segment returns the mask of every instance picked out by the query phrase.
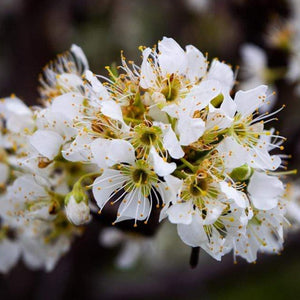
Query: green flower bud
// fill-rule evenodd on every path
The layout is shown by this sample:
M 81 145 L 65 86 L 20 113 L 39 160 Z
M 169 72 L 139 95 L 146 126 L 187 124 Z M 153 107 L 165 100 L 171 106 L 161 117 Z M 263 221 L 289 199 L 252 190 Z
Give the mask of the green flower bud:
M 233 170 L 230 175 L 231 178 L 236 181 L 243 181 L 248 180 L 251 176 L 253 172 L 252 168 L 250 167 L 246 164 L 243 165 L 237 168 L 233 169 Z
M 88 203 L 88 197 L 86 193 L 84 188 L 82 187 L 81 182 L 77 182 L 73 187 L 72 191 L 66 195 L 65 200 L 65 205 L 68 205 L 68 203 L 71 197 L 73 197 L 77 203 L 84 202 L 84 203 Z
M 223 94 L 219 94 L 219 95 L 215 97 L 215 98 L 211 100 L 211 104 L 215 107 L 217 108 L 220 107 L 220 106 L 222 103 L 224 99 L 224 98 Z
M 68 220 L 72 223 L 77 226 L 79 226 L 88 222 L 91 218 L 90 213 L 90 209 L 88 203 L 88 197 L 85 192 L 84 188 L 81 186 L 81 182 L 79 180 L 74 186 L 72 191 L 68 194 L 67 195 L 65 199 L 65 205 L 66 213 Z

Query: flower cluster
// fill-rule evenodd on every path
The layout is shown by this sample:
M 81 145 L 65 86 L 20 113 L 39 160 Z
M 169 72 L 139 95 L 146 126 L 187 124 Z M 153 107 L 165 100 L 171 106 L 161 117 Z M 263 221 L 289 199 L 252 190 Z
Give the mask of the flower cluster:
M 183 242 L 192 247 L 200 247 L 217 260 L 230 251 L 250 262 L 256 261 L 257 251 L 278 252 L 282 249 L 287 199 L 281 176 L 287 174 L 284 158 L 288 157 L 280 154 L 285 139 L 272 129 L 266 129 L 265 124 L 273 120 L 270 113 L 259 114 L 259 108 L 268 102 L 272 96 L 265 84 L 249 90 L 232 93 L 235 77 L 230 66 L 216 59 L 209 63 L 206 57 L 196 48 L 190 45 L 183 49 L 172 39 L 164 37 L 154 49 L 141 47 L 143 63 L 139 66 L 121 56 L 122 65 L 117 68 L 107 68 L 109 76 L 105 77 L 93 74 L 89 69 L 87 59 L 80 48 L 73 45 L 70 51 L 59 56 L 45 68 L 40 78 L 41 106 L 29 108 L 20 100 L 13 95 L 2 100 L 0 108 L 2 120 L 1 127 L 1 186 L 0 213 L 2 222 L 0 232 L 0 270 L 8 270 L 21 254 L 28 266 L 51 269 L 59 257 L 67 251 L 73 238 L 81 232 L 83 225 L 89 222 L 97 204 L 98 215 L 113 206 L 115 210 L 114 224 L 130 219 L 133 227 L 146 226 L 155 212 L 160 214 L 159 221 L 167 220 L 177 226 L 178 234 Z

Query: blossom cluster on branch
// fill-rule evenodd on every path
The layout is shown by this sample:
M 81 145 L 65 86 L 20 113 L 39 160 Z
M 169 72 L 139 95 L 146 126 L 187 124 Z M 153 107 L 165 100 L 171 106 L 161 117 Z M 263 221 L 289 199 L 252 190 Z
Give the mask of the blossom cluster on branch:
M 274 113 L 259 113 L 260 107 L 268 103 L 273 94 L 263 85 L 233 94 L 232 89 L 235 83 L 235 75 L 229 65 L 216 59 L 209 63 L 206 57 L 196 48 L 190 45 L 183 49 L 173 39 L 164 37 L 154 48 L 139 47 L 142 52 L 142 62 L 140 66 L 131 61 L 127 61 L 122 53 L 120 67 L 107 67 L 108 77 L 92 74 L 82 49 L 73 45 L 69 51 L 59 56 L 45 67 L 40 78 L 40 106 L 28 107 L 14 95 L 4 99 L 0 103 L 1 127 L 0 270 L 4 272 L 10 269 L 21 256 L 29 267 L 51 270 L 61 255 L 68 251 L 72 240 L 83 231 L 95 214 L 99 218 L 111 207 L 115 208 L 114 224 L 130 220 L 133 227 L 146 226 L 151 219 L 154 211 L 159 213 L 159 222 L 167 221 L 176 224 L 178 235 L 184 243 L 192 247 L 200 247 L 217 260 L 232 250 L 235 260 L 238 255 L 250 262 L 256 261 L 258 251 L 279 253 L 284 240 L 283 229 L 288 222 L 286 216 L 289 200 L 282 177 L 295 171 L 286 171 L 286 155 L 280 154 L 286 139 L 273 129 L 265 128 L 265 124 L 273 120 Z

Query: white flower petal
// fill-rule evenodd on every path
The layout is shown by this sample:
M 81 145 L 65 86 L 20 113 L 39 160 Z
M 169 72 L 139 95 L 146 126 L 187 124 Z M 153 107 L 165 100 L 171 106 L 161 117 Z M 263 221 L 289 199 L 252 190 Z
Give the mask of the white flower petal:
M 83 84 L 82 78 L 77 75 L 77 74 L 68 73 L 64 73 L 56 77 L 57 83 L 63 90 L 70 91 L 74 90 L 74 88 L 80 88 Z
M 26 105 L 23 101 L 16 97 L 8 97 L 0 100 L 0 111 L 1 113 L 6 119 L 10 117 L 12 115 L 10 114 L 25 115 L 31 115 L 32 113 L 31 111 Z
M 233 199 L 236 204 L 240 207 L 245 208 L 246 206 L 246 200 L 243 193 L 242 193 L 238 191 L 234 188 L 228 185 L 228 183 L 224 181 L 223 181 L 219 183 L 221 188 L 221 190 L 228 198 L 229 199 Z
M 105 101 L 101 102 L 101 112 L 106 116 L 114 120 L 116 120 L 122 123 L 124 131 L 125 130 L 129 130 L 129 128 L 124 121 L 121 108 L 116 102 L 112 100 L 107 100 L 109 101 Z
M 221 110 L 225 112 L 225 113 L 229 118 L 233 118 L 236 112 L 236 108 L 237 106 L 236 104 L 231 97 L 225 97 L 220 107 Z
M 126 178 L 121 176 L 119 171 L 107 169 L 108 170 L 105 170 L 101 176 L 96 178 L 93 184 L 93 188 L 92 189 L 94 197 L 100 209 L 104 209 L 103 208 L 107 202 L 111 199 L 113 202 L 113 193 L 121 187 L 125 182 Z
M 191 201 L 187 201 L 189 202 L 177 203 L 172 205 L 166 212 L 166 213 L 168 216 L 170 222 L 176 224 L 190 224 L 192 221 L 192 214 L 193 212 L 192 203 Z
M 158 57 L 159 64 L 161 68 L 163 75 L 175 73 L 181 73 L 179 74 L 186 72 L 187 64 L 187 60 L 186 55 L 184 51 L 177 42 L 173 39 L 164 37 L 158 44 L 158 48 L 159 52 Z
M 183 116 L 185 117 L 181 117 L 178 121 L 177 129 L 179 133 L 180 137 L 180 144 L 185 146 L 190 144 L 196 141 L 203 135 L 205 128 L 205 122 L 200 118 L 192 118 L 188 116 Z
M 213 99 L 220 94 L 221 90 L 221 87 L 218 81 L 214 80 L 204 80 L 206 81 L 202 81 L 199 85 L 194 86 L 190 91 L 184 100 L 183 99 L 180 106 L 181 110 L 188 111 L 191 115 L 189 116 L 192 116 L 194 112 L 199 110 L 199 111 L 205 108 L 210 102 Z
M 170 174 L 176 169 L 176 165 L 174 162 L 170 163 L 165 162 L 158 154 L 155 149 L 156 148 L 152 147 L 149 154 L 150 154 L 153 164 L 154 170 L 158 176 L 165 176 Z
M 36 125 L 39 129 L 43 129 L 48 130 L 50 129 L 61 135 L 65 140 L 69 140 L 74 136 L 76 135 L 77 131 L 72 125 L 72 123 L 70 119 L 65 115 L 64 114 L 57 111 L 53 111 L 52 106 L 50 107 L 42 110 L 37 114 Z
M 271 156 L 267 150 L 268 149 L 259 148 L 259 143 L 256 147 L 249 152 L 249 161 L 248 163 L 251 167 L 266 170 L 271 170 L 273 171 L 277 169 L 281 164 L 281 158 L 277 155 L 275 155 Z
M 215 223 L 217 220 L 221 215 L 223 211 L 226 207 L 227 206 L 219 201 L 213 200 L 211 200 L 206 203 L 207 212 L 206 210 L 206 216 L 203 222 L 203 224 L 208 225 Z
M 111 162 L 109 163 L 112 165 L 118 163 L 126 163 L 133 164 L 135 160 L 135 151 L 133 146 L 127 141 L 119 139 L 114 139 L 116 140 L 111 140 L 109 144 L 109 148 L 107 154 L 108 157 Z
M 198 49 L 191 45 L 187 45 L 189 46 L 186 46 L 186 54 L 188 67 L 187 72 L 187 76 L 190 81 L 194 81 L 198 80 L 203 77 L 206 73 L 207 69 L 207 61 L 203 54 Z
M 263 104 L 266 100 L 266 92 L 268 88 L 266 85 L 262 85 L 247 91 L 238 91 L 235 96 L 234 100 L 237 106 L 237 110 L 240 114 L 241 112 L 242 117 L 246 117 L 250 115 Z
M 212 129 L 217 127 L 219 129 L 229 128 L 231 125 L 233 121 L 233 118 L 231 118 L 221 109 L 213 107 L 210 103 L 209 108 L 209 113 L 207 117 L 206 124 L 206 130 Z
M 73 43 L 70 50 L 74 55 L 82 64 L 84 69 L 89 69 L 89 65 L 86 57 L 82 49 L 78 46 L 74 44 Z
M 83 133 L 77 135 L 74 141 L 69 145 L 65 146 L 63 151 L 62 152 L 63 157 L 67 160 L 70 161 L 74 162 L 79 161 L 83 162 L 84 161 L 90 161 L 91 159 L 91 148 L 90 146 L 93 141 L 94 143 L 94 140 L 90 137 L 91 136 L 87 134 Z
M 120 254 L 118 255 L 116 263 L 119 268 L 123 269 L 127 269 L 131 267 L 136 261 L 140 255 L 142 250 L 141 247 L 141 245 L 136 241 L 127 241 L 123 247 Z
M 161 128 L 163 132 L 163 145 L 165 149 L 169 152 L 170 156 L 176 159 L 178 159 L 184 156 L 184 152 L 181 147 L 176 135 L 172 129 L 171 125 L 158 122 L 153 122 L 153 125 Z
M 189 224 L 178 224 L 177 227 L 178 234 L 184 243 L 192 247 L 197 247 L 201 245 L 203 243 L 207 242 L 207 236 L 204 230 L 203 226 L 203 222 L 199 215 L 195 214 L 191 223 Z
M 0 245 L 0 273 L 7 273 L 17 262 L 20 256 L 20 248 L 17 242 L 13 242 L 5 238 L 1 240 Z
M 107 90 L 103 85 L 91 71 L 87 70 L 85 73 L 85 77 L 91 84 L 93 90 L 97 95 L 99 99 L 104 100 L 109 100 L 109 94 Z
M 30 174 L 26 174 L 21 176 L 16 179 L 11 187 L 10 186 L 14 200 L 18 200 L 20 202 L 24 202 L 29 199 L 34 199 L 43 198 L 47 197 L 47 194 L 44 188 L 43 188 L 38 176 L 34 176 Z
M 82 201 L 78 203 L 77 202 L 73 196 L 72 195 L 69 199 L 68 203 L 66 206 L 66 213 L 68 220 L 72 223 L 77 226 L 79 226 L 86 223 L 90 221 L 91 218 L 90 213 L 90 209 L 88 205 L 83 201 Z
M 168 119 L 167 115 L 164 111 L 164 109 L 160 110 L 157 106 L 153 106 L 149 108 L 148 115 L 154 120 L 159 122 L 168 123 Z
M 37 130 L 29 139 L 31 145 L 42 155 L 46 157 L 51 160 L 55 158 L 59 153 L 61 147 L 63 143 L 63 138 L 57 133 L 53 131 L 47 130 Z
M 151 66 L 148 61 L 149 55 L 150 55 L 152 51 L 150 48 L 146 48 L 143 52 L 143 61 L 141 66 L 140 85 L 142 88 L 147 89 L 153 86 L 154 85 L 156 80 L 156 76 Z
M 170 175 L 166 175 L 168 176 L 164 176 L 164 179 L 166 184 L 162 183 L 157 184 L 161 187 L 157 190 L 161 191 L 161 195 L 164 205 L 160 213 L 160 215 L 159 222 L 160 222 L 165 218 L 167 217 L 167 210 L 169 209 L 170 203 L 174 203 L 173 204 L 177 203 L 178 196 L 182 188 L 183 182 L 182 180 L 177 178 L 177 177 Z
M 51 107 L 52 112 L 58 112 L 65 116 L 70 120 L 72 120 L 76 118 L 76 117 L 80 115 L 80 112 L 79 112 L 82 107 L 83 98 L 82 96 L 75 93 L 67 93 L 57 97 L 53 100 Z
M 163 144 L 165 149 L 169 152 L 170 156 L 176 159 L 182 158 L 184 156 L 184 152 L 181 147 L 179 142 L 174 132 L 171 127 L 170 125 L 169 127 L 166 131 L 163 138 Z
M 268 175 L 264 173 L 255 171 L 251 177 L 249 183 L 248 187 L 248 191 L 251 197 L 253 203 L 256 208 L 264 210 L 268 210 L 274 208 L 278 202 L 278 198 L 284 193 L 284 188 L 283 184 L 277 177 Z
M 7 164 L 0 162 L 0 185 L 4 185 L 6 182 L 9 176 L 9 168 Z
M 109 164 L 109 158 L 107 154 L 109 145 L 111 141 L 107 139 L 99 138 L 95 140 L 91 143 L 92 162 L 96 163 L 100 168 L 106 168 Z
M 34 125 L 34 123 L 32 119 L 32 113 L 30 109 L 19 98 L 14 97 L 11 97 L 7 98 L 1 99 L 0 104 L 0 113 L 6 120 L 6 125 L 7 129 L 13 132 L 18 133 L 26 128 L 33 129 Z
M 167 113 L 170 116 L 174 118 L 178 118 L 179 116 L 179 106 L 176 104 L 170 104 L 162 108 L 162 111 Z
M 241 48 L 241 55 L 243 63 L 241 70 L 244 79 L 241 83 L 241 88 L 244 90 L 253 88 L 266 83 L 266 71 L 268 67 L 267 64 L 267 56 L 264 50 L 261 48 L 251 44 L 244 44 Z M 269 105 L 263 105 L 262 109 L 267 109 Z
M 248 162 L 248 157 L 249 155 L 247 151 L 243 146 L 236 142 L 234 138 L 229 136 L 224 139 L 217 147 L 217 149 L 220 154 L 224 160 L 226 168 L 230 168 L 229 169 L 238 167 Z
M 120 205 L 118 211 L 119 216 L 118 217 L 116 221 L 117 222 L 122 221 L 127 219 L 144 220 L 146 219 L 150 212 L 150 203 L 148 198 L 144 197 L 139 189 L 135 189 L 130 192 L 126 195 L 125 196 Z
M 106 247 L 112 247 L 117 246 L 117 245 L 127 239 L 125 237 L 123 232 L 115 228 L 107 227 L 102 230 L 99 236 L 99 240 L 100 244 L 105 246 Z
M 243 61 L 245 65 L 245 72 L 253 74 L 253 73 L 257 74 L 261 72 L 267 65 L 267 56 L 265 52 L 259 47 L 256 46 L 252 44 L 244 44 L 241 48 L 241 54 Z M 249 71 L 250 68 L 250 73 Z
M 30 129 L 30 130 L 34 129 L 34 122 L 31 115 L 21 115 L 17 114 L 13 115 L 13 113 L 7 120 L 6 125 L 7 129 L 15 133 L 19 133 L 23 131 L 25 129 Z
M 168 175 L 164 177 L 166 183 L 169 188 L 170 192 L 171 190 L 174 196 L 175 196 L 179 194 L 182 188 L 183 182 L 184 181 L 176 177 L 171 175 Z M 175 201 L 172 202 L 175 203 Z
M 234 84 L 234 75 L 232 70 L 229 65 L 226 64 L 221 62 L 216 59 L 215 58 L 211 64 L 209 71 L 207 75 L 207 79 L 212 79 L 218 81 L 222 84 L 222 89 L 225 93 L 229 93 Z

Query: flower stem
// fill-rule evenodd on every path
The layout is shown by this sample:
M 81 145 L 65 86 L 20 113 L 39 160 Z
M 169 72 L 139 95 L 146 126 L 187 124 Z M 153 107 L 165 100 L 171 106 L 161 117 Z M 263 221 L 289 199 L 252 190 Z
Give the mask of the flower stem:
M 200 247 L 192 247 L 190 259 L 190 264 L 191 268 L 193 268 L 194 269 L 198 264 L 200 249 Z
M 123 117 L 123 118 L 126 122 L 139 124 L 144 122 L 144 120 L 140 120 L 127 117 Z
M 172 174 L 177 177 L 183 179 L 185 179 L 187 176 L 183 171 L 175 170 Z
M 194 173 L 197 171 L 197 167 L 193 165 L 185 159 L 183 158 L 180 159 L 183 164 L 187 167 Z

